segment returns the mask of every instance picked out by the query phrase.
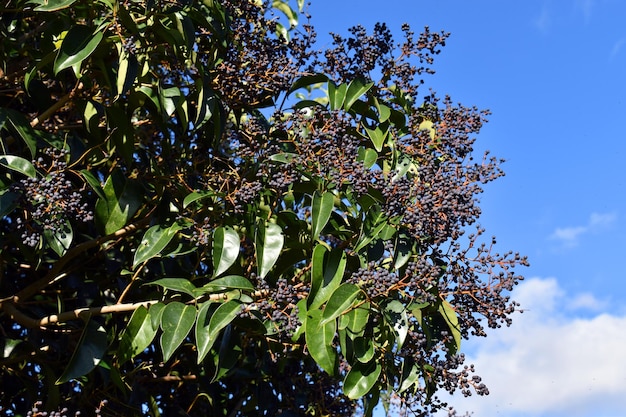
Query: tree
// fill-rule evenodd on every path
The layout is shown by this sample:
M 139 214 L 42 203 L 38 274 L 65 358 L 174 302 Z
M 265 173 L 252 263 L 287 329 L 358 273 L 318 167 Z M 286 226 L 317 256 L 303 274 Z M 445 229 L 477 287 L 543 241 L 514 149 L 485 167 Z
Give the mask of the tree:
M 385 24 L 377 24 L 371 33 L 357 25 L 346 39 L 336 34 L 331 49 L 315 52 L 313 27 L 301 23 L 304 2 L 227 0 L 32 0 L 6 2 L 0 9 L 0 125 L 2 152 L 0 159 L 0 336 L 1 408 L 8 415 L 41 415 L 43 409 L 58 415 L 79 411 L 115 415 L 369 415 L 380 401 L 424 415 L 446 406 L 435 395 L 439 389 L 484 395 L 488 389 L 464 362 L 460 340 L 485 334 L 484 328 L 508 324 L 517 305 L 508 295 L 520 279 L 513 267 L 527 264 L 517 253 L 495 254 L 494 241 L 482 244 L 478 200 L 482 185 L 501 176 L 500 161 L 486 156 L 474 161 L 471 146 L 488 113 L 422 92 L 420 85 L 448 35 L 427 30 L 417 36 L 404 25 L 402 42 L 396 42 Z

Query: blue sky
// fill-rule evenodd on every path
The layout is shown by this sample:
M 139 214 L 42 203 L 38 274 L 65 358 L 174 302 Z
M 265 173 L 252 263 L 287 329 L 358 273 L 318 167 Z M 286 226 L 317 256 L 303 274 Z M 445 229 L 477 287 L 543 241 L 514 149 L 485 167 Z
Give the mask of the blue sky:
M 461 103 L 490 109 L 493 114 L 478 138 L 476 149 L 489 149 L 494 155 L 507 159 L 505 177 L 487 186 L 481 198 L 483 211 L 480 223 L 487 228 L 487 235 L 496 234 L 501 252 L 511 249 L 528 255 L 532 266 L 522 271 L 528 279 L 512 293 L 528 311 L 517 317 L 512 327 L 491 333 L 488 338 L 467 342 L 464 349 L 491 390 L 489 397 L 452 398 L 451 402 L 461 411 L 474 411 L 476 417 L 572 417 L 616 417 L 626 415 L 626 274 L 622 265 L 626 223 L 626 2 L 619 0 L 529 0 L 517 2 L 497 0 L 452 1 L 386 0 L 313 0 L 309 9 L 321 46 L 329 43 L 326 33 L 331 31 L 346 35 L 348 26 L 361 23 L 370 30 L 376 21 L 385 21 L 400 38 L 400 25 L 406 21 L 417 31 L 423 27 L 452 32 L 447 45 L 435 61 L 436 74 L 427 80 L 427 85 Z

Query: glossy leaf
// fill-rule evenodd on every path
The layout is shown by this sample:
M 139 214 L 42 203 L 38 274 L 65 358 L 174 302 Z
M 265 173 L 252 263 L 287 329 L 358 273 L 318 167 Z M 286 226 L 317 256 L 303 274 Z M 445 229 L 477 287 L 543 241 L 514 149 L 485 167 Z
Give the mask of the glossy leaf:
M 27 176 L 32 178 L 36 177 L 36 170 L 31 162 L 23 158 L 18 156 L 6 155 L 0 155 L 0 165 L 4 166 L 10 169 L 21 173 Z
M 131 88 L 135 81 L 139 70 L 139 64 L 135 55 L 127 53 L 124 49 L 120 50 L 118 68 L 116 85 L 117 91 L 117 97 L 126 93 Z
M 207 302 L 202 305 L 198 314 L 198 320 L 195 333 L 198 352 L 198 363 L 201 363 L 204 358 L 208 353 L 217 339 L 221 330 L 231 323 L 241 310 L 241 305 L 239 302 L 230 300 L 220 305 L 214 311 L 210 310 L 214 303 Z
M 354 353 L 355 357 L 358 361 L 362 363 L 366 363 L 370 362 L 373 358 L 376 352 L 374 347 L 373 340 L 369 337 L 365 337 L 359 336 L 354 339 Z
M 377 152 L 381 152 L 384 144 L 387 138 L 388 130 L 384 130 L 379 126 L 373 129 L 369 129 L 369 128 L 365 126 L 363 127 L 375 148 Z
M 254 291 L 255 288 L 251 282 L 246 278 L 242 276 L 233 275 L 229 275 L 224 277 L 215 279 L 206 284 L 199 289 L 206 293 L 210 293 L 221 292 L 226 290 L 237 289 L 250 291 Z
M 332 81 L 328 81 L 328 90 L 329 102 L 331 110 L 337 110 L 341 108 L 344 102 L 348 88 L 348 84 L 341 84 L 337 87 Z
M 345 329 L 350 335 L 355 336 L 362 335 L 363 331 L 364 331 L 369 319 L 370 309 L 370 302 L 365 302 L 350 310 L 339 318 L 339 329 Z
M 400 386 L 398 392 L 401 393 L 409 389 L 417 383 L 419 382 L 420 372 L 420 367 L 413 360 L 409 358 L 405 358 L 402 365 L 402 370 Z
M 297 79 L 292 85 L 287 92 L 288 95 L 299 89 L 311 86 L 316 84 L 323 83 L 328 81 L 328 77 L 323 74 L 315 74 L 311 75 L 303 76 Z
M 408 333 L 409 327 L 408 317 L 404 306 L 399 300 L 393 300 L 385 304 L 384 311 L 384 317 L 394 335 L 399 349 L 401 348 L 405 341 Z
M 213 250 L 212 254 L 213 258 L 213 267 L 214 269 L 213 276 L 216 277 L 220 275 L 230 268 L 236 260 L 239 255 L 240 243 L 240 238 L 237 232 L 229 226 L 216 228 L 213 235 Z
M 343 391 L 346 396 L 351 399 L 359 399 L 369 392 L 377 382 L 382 370 L 382 367 L 380 363 L 376 361 L 365 364 L 359 363 L 354 364 L 344 379 Z
M 358 297 L 361 292 L 360 288 L 354 284 L 344 283 L 339 286 L 331 295 L 323 311 L 323 315 L 321 325 L 323 325 L 335 319 L 349 310 L 353 305 L 354 300 Z
M 123 363 L 144 351 L 152 342 L 157 333 L 158 327 L 154 325 L 147 308 L 141 306 L 134 311 L 120 338 L 119 356 L 118 356 L 120 364 Z
M 337 359 L 337 352 L 333 346 L 333 342 L 336 331 L 336 322 L 332 321 L 322 326 L 321 324 L 322 314 L 322 310 L 308 310 L 306 322 L 305 337 L 307 348 L 311 356 L 321 368 L 331 375 L 335 375 L 335 366 Z
M 177 222 L 168 227 L 164 227 L 160 225 L 155 225 L 149 228 L 145 233 L 135 253 L 133 264 L 133 268 L 142 263 L 150 259 L 159 255 L 162 250 L 166 247 L 181 228 L 181 227 Z
M 73 4 L 77 0 L 31 0 L 30 3 L 38 4 L 40 5 L 32 9 L 37 12 L 51 12 L 60 10 L 68 7 Z
M 196 313 L 196 308 L 190 305 L 186 305 L 180 302 L 171 302 L 165 306 L 161 315 L 161 328 L 163 332 L 160 339 L 164 361 L 168 361 L 176 350 L 182 343 L 195 323 Z
M 353 104 L 364 94 L 371 89 L 375 82 L 370 82 L 364 83 L 362 79 L 355 79 L 349 83 L 345 97 L 345 101 L 342 107 L 347 111 L 349 111 Z
M 119 170 L 115 170 L 107 179 L 104 185 L 103 190 L 106 198 L 97 200 L 95 213 L 96 217 L 96 221 L 105 234 L 110 234 L 124 227 L 140 207 L 142 202 L 143 190 L 132 180 L 127 180 Z
M 317 264 L 312 277 L 311 289 L 311 293 L 315 288 L 313 298 L 310 304 L 310 309 L 316 309 L 328 300 L 341 283 L 346 266 L 347 258 L 345 251 L 341 249 L 333 249 L 324 259 L 321 275 L 319 269 L 319 258 L 314 260 Z
M 164 288 L 164 289 L 183 293 L 189 295 L 194 298 L 198 297 L 196 293 L 197 289 L 194 284 L 190 282 L 187 278 L 164 278 L 145 284 L 147 285 L 158 285 Z
M 202 192 L 194 192 L 189 194 L 184 198 L 183 203 L 183 208 L 187 208 L 192 203 L 205 198 L 208 197 L 215 196 L 215 193 L 212 191 L 204 191 Z
M 106 199 L 106 197 L 99 181 L 92 173 L 86 170 L 79 171 L 83 177 L 93 190 L 100 199 Z
M 358 252 L 359 251 L 374 240 L 385 226 L 386 224 L 386 216 L 378 205 L 374 205 L 369 208 L 362 226 L 360 236 L 357 244 L 354 250 Z
M 312 236 L 314 240 L 318 238 L 320 233 L 327 223 L 334 207 L 334 195 L 330 192 L 320 193 L 316 191 L 312 197 Z
M 256 244 L 255 245 L 257 264 L 257 273 L 260 278 L 264 278 L 269 272 L 278 259 L 283 247 L 284 242 L 284 238 L 281 227 L 279 225 L 272 223 L 261 224 L 257 228 Z
M 95 321 L 89 319 L 82 333 L 78 343 L 70 360 L 62 375 L 58 379 L 55 383 L 61 384 L 82 376 L 87 374 L 97 366 L 103 358 L 107 348 L 107 334 L 105 329 Z
M 48 244 L 54 251 L 57 255 L 62 256 L 65 254 L 70 247 L 73 239 L 73 230 L 70 223 L 66 221 L 64 225 L 56 229 L 44 229 L 44 235 Z
M 92 28 L 82 25 L 75 25 L 67 33 L 64 38 L 54 64 L 54 71 L 55 75 L 65 69 L 81 63 L 85 59 L 90 56 L 100 43 L 103 37 L 103 32 L 97 32 L 94 34 Z
M 21 195 L 19 193 L 10 191 L 6 191 L 0 194 L 0 218 L 1 218 L 8 214 L 12 211 L 17 207 L 17 203 L 20 199 Z
M 460 350 L 461 344 L 461 330 L 459 324 L 458 317 L 456 312 L 449 302 L 444 300 L 439 307 L 438 310 L 441 315 L 444 319 L 448 325 L 455 341 L 457 351 Z

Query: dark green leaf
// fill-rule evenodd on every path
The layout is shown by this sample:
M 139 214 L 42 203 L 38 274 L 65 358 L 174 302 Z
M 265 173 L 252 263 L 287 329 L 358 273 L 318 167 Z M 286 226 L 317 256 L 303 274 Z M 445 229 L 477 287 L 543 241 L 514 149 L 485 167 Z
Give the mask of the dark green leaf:
M 419 381 L 420 373 L 420 367 L 413 360 L 409 358 L 405 358 L 402 365 L 402 374 L 400 386 L 398 392 L 401 393 L 409 389 Z
M 360 288 L 354 284 L 344 283 L 339 286 L 331 295 L 323 311 L 323 315 L 321 325 L 323 325 L 335 319 L 350 309 L 353 305 L 354 300 L 356 299 L 361 292 Z
M 95 368 L 102 359 L 107 349 L 107 334 L 105 329 L 95 321 L 89 320 L 84 328 L 77 346 L 65 370 L 55 383 L 61 384 L 85 375 Z
M 403 304 L 397 300 L 392 300 L 385 305 L 384 310 L 384 316 L 395 337 L 399 350 L 402 346 L 408 333 L 409 325 L 407 314 Z
M 36 170 L 30 161 L 27 160 L 18 156 L 6 155 L 0 155 L 0 165 L 4 166 L 10 169 L 21 173 L 27 176 L 32 178 L 36 177 Z
M 77 0 L 32 0 L 28 3 L 40 5 L 36 7 L 32 10 L 39 12 L 48 12 L 57 11 L 68 7 L 73 4 Z
M 256 245 L 255 243 L 258 276 L 263 279 L 269 272 L 278 259 L 284 243 L 284 238 L 281 227 L 279 225 L 272 223 L 260 224 L 257 228 Z
M 345 102 L 343 106 L 346 111 L 349 111 L 353 104 L 364 94 L 371 89 L 375 82 L 370 82 L 364 83 L 364 80 L 360 79 L 356 79 L 351 81 L 347 89 L 345 97 Z
M 163 332 L 160 339 L 164 361 L 168 361 L 175 351 L 182 343 L 195 323 L 196 313 L 196 307 L 178 302 L 171 302 L 165 306 L 161 315 L 161 328 Z
M 93 33 L 93 29 L 83 25 L 75 25 L 66 34 L 54 63 L 54 71 L 55 75 L 64 69 L 80 64 L 84 60 L 96 49 L 103 37 L 103 33 L 99 32 Z
M 325 370 L 330 375 L 335 375 L 335 366 L 337 359 L 337 353 L 333 345 L 333 341 L 336 331 L 336 322 L 332 321 L 322 326 L 320 324 L 322 317 L 322 310 L 308 310 L 306 322 L 305 337 L 307 348 L 311 356 L 321 368 Z
M 347 84 L 343 84 L 336 86 L 333 81 L 328 80 L 328 89 L 329 101 L 331 110 L 337 110 L 341 108 L 344 102 L 348 86 Z
M 365 337 L 359 336 L 354 339 L 354 354 L 357 360 L 362 363 L 366 363 L 370 362 L 373 358 L 376 352 L 374 347 L 373 340 L 369 337 Z
M 83 170 L 81 171 L 80 172 L 83 177 L 91 187 L 96 194 L 100 199 L 106 199 L 104 192 L 98 179 L 92 173 L 87 170 Z
M 181 228 L 181 227 L 177 222 L 167 227 L 163 227 L 162 225 L 155 225 L 149 228 L 145 233 L 135 253 L 133 264 L 133 268 L 142 263 L 150 259 L 159 255 L 161 251 L 165 248 Z
M 194 284 L 185 278 L 164 278 L 145 284 L 146 285 L 158 285 L 168 290 L 179 292 L 190 295 L 191 297 L 196 298 L 197 294 L 196 293 L 197 289 Z
M 20 197 L 20 194 L 15 192 L 9 191 L 0 194 L 0 219 L 12 211 L 17 207 L 17 203 Z
M 240 238 L 237 232 L 229 226 L 216 228 L 213 235 L 213 265 L 214 269 L 213 276 L 216 277 L 220 275 L 230 268 L 236 260 L 239 255 L 240 243 Z
M 370 129 L 364 125 L 363 127 L 375 148 L 377 152 L 381 152 L 387 138 L 388 133 L 388 129 L 382 129 L 379 125 L 374 129 Z
M 370 309 L 370 302 L 365 302 L 357 307 L 352 309 L 340 317 L 339 324 L 339 329 L 346 329 L 350 335 L 355 336 L 362 335 L 363 331 L 364 331 L 369 319 Z
M 110 234 L 124 227 L 140 207 L 143 199 L 143 190 L 137 183 L 132 180 L 127 180 L 120 170 L 115 170 L 107 179 L 103 188 L 106 199 L 99 199 L 96 204 L 96 222 L 106 235 Z
M 117 97 L 126 93 L 133 85 L 138 74 L 139 68 L 139 64 L 137 59 L 134 54 L 130 54 L 120 47 L 119 61 L 118 66 L 116 88 L 117 86 Z
M 381 364 L 374 361 L 367 364 L 358 363 L 354 364 L 344 379 L 343 392 L 349 398 L 354 400 L 360 398 L 369 392 L 373 388 L 377 381 L 382 369 Z
M 188 206 L 194 202 L 207 197 L 215 196 L 215 193 L 212 191 L 204 191 L 200 192 L 194 192 L 186 196 L 183 201 L 183 208 L 187 208 Z
M 450 304 L 450 303 L 444 300 L 439 307 L 438 311 L 444 319 L 448 325 L 453 336 L 455 341 L 457 351 L 460 350 L 461 344 L 461 330 L 459 324 L 458 317 L 455 310 Z
M 158 326 L 155 326 L 146 307 L 140 306 L 132 315 L 120 338 L 120 345 L 118 351 L 119 364 L 121 364 L 132 358 L 142 352 L 152 343 L 157 332 Z
M 322 194 L 316 191 L 312 197 L 312 234 L 313 240 L 317 240 L 321 231 L 322 231 L 329 219 L 334 206 L 334 195 L 330 192 L 325 192 Z
M 387 218 L 379 205 L 375 204 L 369 208 L 364 222 L 363 223 L 359 240 L 354 250 L 358 252 L 360 250 L 370 243 L 373 239 L 377 238 L 381 230 L 385 227 Z
M 287 94 L 290 94 L 297 90 L 301 88 L 308 87 L 315 84 L 327 82 L 329 78 L 324 74 L 316 74 L 312 75 L 309 75 L 301 77 L 295 81 L 287 92 Z
M 210 350 L 217 339 L 221 330 L 231 323 L 241 310 L 241 303 L 231 300 L 220 305 L 214 310 L 212 314 L 208 314 L 213 303 L 209 302 L 204 303 L 201 307 L 198 314 L 198 320 L 195 333 L 198 352 L 198 363 L 201 363 L 204 358 Z
M 48 244 L 59 256 L 63 256 L 67 251 L 72 243 L 73 237 L 73 232 L 70 222 L 66 221 L 63 226 L 56 229 L 50 229 L 46 228 L 44 231 L 44 236 Z
M 319 256 L 313 260 L 318 265 L 314 265 L 315 270 L 312 274 L 312 278 L 311 291 L 314 295 L 310 305 L 310 309 L 316 309 L 327 301 L 341 283 L 346 266 L 347 258 L 345 251 L 338 248 L 332 250 L 324 260 L 321 275 L 319 269 Z M 309 298 L 313 295 L 309 294 Z
M 233 275 L 229 275 L 224 277 L 212 280 L 199 289 L 203 291 L 203 293 L 209 293 L 222 292 L 226 290 L 237 289 L 252 291 L 255 289 L 251 282 L 246 278 L 242 276 Z

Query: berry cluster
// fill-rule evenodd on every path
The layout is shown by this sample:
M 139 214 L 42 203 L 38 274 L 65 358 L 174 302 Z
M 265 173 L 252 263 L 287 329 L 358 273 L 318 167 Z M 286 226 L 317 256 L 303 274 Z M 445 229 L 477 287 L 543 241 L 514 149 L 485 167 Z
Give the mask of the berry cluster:
M 82 194 L 67 177 L 67 164 L 65 160 L 68 152 L 62 150 L 48 149 L 44 152 L 51 158 L 47 173 L 41 176 L 23 178 L 12 185 L 12 190 L 21 194 L 21 206 L 24 210 L 24 218 L 16 217 L 15 222 L 24 244 L 36 248 L 45 230 L 53 234 L 65 238 L 70 220 L 78 220 L 85 223 L 93 220 L 93 213 L 83 199 Z M 44 158 L 40 157 L 34 164 L 42 169 L 46 168 Z

